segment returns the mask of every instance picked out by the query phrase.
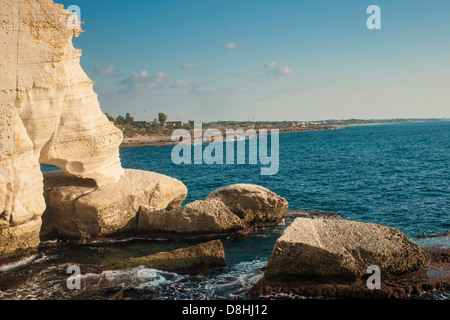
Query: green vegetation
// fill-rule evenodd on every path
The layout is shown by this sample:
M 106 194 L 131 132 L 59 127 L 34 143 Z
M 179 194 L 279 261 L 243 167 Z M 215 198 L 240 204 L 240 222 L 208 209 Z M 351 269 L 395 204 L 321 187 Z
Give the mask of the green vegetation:
M 163 126 L 165 126 L 167 119 L 167 115 L 161 112 L 159 113 L 158 114 L 158 119 L 159 123 Z
M 133 117 L 128 112 L 124 117 L 120 115 L 116 118 L 115 118 L 111 116 L 107 113 L 105 113 L 105 114 L 109 121 L 114 122 L 114 124 L 119 125 L 129 125 L 133 126 L 135 122 Z

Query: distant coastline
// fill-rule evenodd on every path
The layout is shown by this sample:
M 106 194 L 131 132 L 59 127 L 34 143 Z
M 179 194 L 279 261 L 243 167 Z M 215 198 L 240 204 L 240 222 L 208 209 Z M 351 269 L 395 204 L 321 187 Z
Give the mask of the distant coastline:
M 359 122 L 356 120 L 347 120 L 340 124 L 339 121 L 320 121 L 305 125 L 299 125 L 299 122 L 290 122 L 286 123 L 282 122 L 238 122 L 231 126 L 220 122 L 208 123 L 204 126 L 203 131 L 212 128 L 219 129 L 225 135 L 226 128 L 235 129 L 241 129 L 245 131 L 249 129 L 253 129 L 257 130 L 266 129 L 270 134 L 270 130 L 278 129 L 280 133 L 331 130 L 341 129 L 356 126 L 365 126 L 384 125 L 410 123 L 439 122 L 448 122 L 450 119 L 390 119 L 386 120 L 362 120 Z M 172 133 L 177 128 L 162 128 L 150 131 L 141 129 L 130 128 L 130 126 L 116 126 L 122 130 L 124 137 L 120 148 L 159 146 L 172 146 L 180 143 L 171 141 Z M 191 133 L 192 137 L 193 128 L 187 128 Z M 347 123 L 350 121 L 354 121 L 354 123 Z

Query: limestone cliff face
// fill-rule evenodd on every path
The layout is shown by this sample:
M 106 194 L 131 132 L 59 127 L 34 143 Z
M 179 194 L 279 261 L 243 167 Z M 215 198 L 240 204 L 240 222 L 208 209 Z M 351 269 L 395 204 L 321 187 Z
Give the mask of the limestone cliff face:
M 80 34 L 82 29 L 72 29 L 68 27 L 67 20 L 70 15 L 61 5 L 55 4 L 50 0 L 0 0 L 0 258 L 8 257 L 16 253 L 38 245 L 41 216 L 45 208 L 43 193 L 43 179 L 38 163 L 52 164 L 62 168 L 67 174 L 92 179 L 100 186 L 118 182 L 124 171 L 121 166 L 118 147 L 122 140 L 122 133 L 110 123 L 100 110 L 97 96 L 93 90 L 93 82 L 87 76 L 80 66 L 81 51 L 74 48 L 72 44 L 72 38 Z

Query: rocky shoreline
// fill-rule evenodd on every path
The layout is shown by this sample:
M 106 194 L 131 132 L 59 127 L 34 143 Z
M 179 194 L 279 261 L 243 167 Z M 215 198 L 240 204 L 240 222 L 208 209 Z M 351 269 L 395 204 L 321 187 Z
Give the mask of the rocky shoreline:
M 392 275 L 382 275 L 382 286 L 380 290 L 369 290 L 366 283 L 367 275 L 351 281 L 334 277 L 324 278 L 305 277 L 304 279 L 288 278 L 278 281 L 263 276 L 245 295 L 250 299 L 288 300 L 321 299 L 342 299 L 346 300 L 371 299 L 415 299 L 424 293 L 450 292 L 450 249 L 434 248 L 422 248 L 430 260 L 430 265 L 423 269 L 398 276 Z M 289 210 L 282 219 L 270 222 L 248 223 L 244 229 L 227 233 L 195 234 L 178 234 L 174 233 L 120 234 L 82 240 L 68 240 L 60 243 L 86 244 L 92 242 L 113 242 L 132 238 L 159 239 L 198 240 L 199 244 L 186 248 L 178 249 L 172 252 L 163 252 L 148 256 L 131 258 L 127 260 L 117 262 L 112 265 L 97 266 L 98 274 L 92 274 L 82 282 L 87 289 L 82 296 L 90 295 L 97 296 L 103 292 L 108 292 L 108 299 L 114 296 L 120 299 L 121 293 L 125 296 L 127 291 L 115 289 L 101 270 L 123 270 L 143 266 L 160 270 L 182 274 L 189 275 L 189 279 L 199 274 L 205 275 L 222 268 L 226 265 L 226 258 L 222 243 L 217 239 L 240 235 L 250 235 L 257 227 L 272 227 L 293 222 L 297 219 L 304 219 L 320 221 L 345 221 L 339 215 L 328 212 Z M 8 259 L 4 265 L 26 260 L 25 255 L 19 259 Z M 38 250 L 29 251 L 30 259 L 37 254 Z M 135 295 L 140 292 L 129 288 Z M 267 267 L 263 267 L 262 271 L 267 272 Z

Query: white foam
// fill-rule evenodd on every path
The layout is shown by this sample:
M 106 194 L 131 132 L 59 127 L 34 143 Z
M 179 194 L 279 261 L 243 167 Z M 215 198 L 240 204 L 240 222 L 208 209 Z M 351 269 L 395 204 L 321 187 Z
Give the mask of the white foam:
M 170 287 L 177 297 L 177 299 L 193 299 L 198 300 L 219 299 L 240 298 L 244 297 L 246 292 L 263 276 L 263 272 L 260 268 L 266 265 L 267 261 L 254 260 L 254 261 L 241 262 L 232 267 L 229 271 L 211 276 L 202 276 L 196 277 L 193 281 L 189 281 L 189 277 L 181 283 L 173 283 Z
M 92 274 L 92 273 L 81 276 L 81 280 L 85 287 L 91 289 L 95 287 L 132 287 L 140 289 L 153 287 L 165 284 L 169 284 L 182 279 L 184 276 L 173 273 L 144 267 L 141 266 L 133 269 L 117 270 L 110 270 L 104 271 L 100 274 Z
M 10 264 L 5 264 L 7 265 L 0 266 L 0 272 L 7 272 L 18 268 L 29 264 L 35 260 L 35 258 L 39 255 L 35 254 L 37 255 L 28 256 L 21 259 Z

